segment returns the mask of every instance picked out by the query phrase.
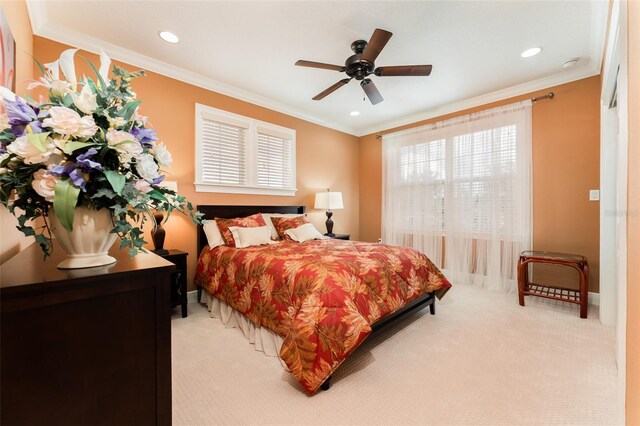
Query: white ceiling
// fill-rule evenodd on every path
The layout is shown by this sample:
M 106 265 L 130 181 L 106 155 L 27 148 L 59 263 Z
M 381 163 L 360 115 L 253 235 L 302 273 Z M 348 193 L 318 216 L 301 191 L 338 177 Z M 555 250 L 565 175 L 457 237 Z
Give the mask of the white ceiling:
M 35 34 L 94 51 L 101 47 L 114 58 L 185 81 L 353 134 L 361 135 L 467 107 L 598 74 L 601 66 L 608 6 L 607 1 L 429 1 L 349 2 L 305 1 L 291 2 L 269 1 L 44 1 L 28 0 L 29 11 Z M 351 55 L 350 44 L 357 39 L 368 39 L 376 27 L 391 31 L 394 35 L 376 61 L 376 65 L 433 64 L 431 77 L 372 77 L 385 100 L 374 107 L 368 100 L 355 80 L 319 102 L 311 97 L 346 76 L 338 72 L 293 66 L 296 60 L 303 59 L 340 65 Z M 182 41 L 174 46 L 163 41 L 156 34 L 164 28 L 178 34 Z M 532 58 L 520 58 L 521 51 L 534 46 L 544 47 L 542 53 Z M 576 67 L 564 70 L 561 64 L 572 58 L 581 58 Z M 357 118 L 348 115 L 353 109 L 362 112 Z

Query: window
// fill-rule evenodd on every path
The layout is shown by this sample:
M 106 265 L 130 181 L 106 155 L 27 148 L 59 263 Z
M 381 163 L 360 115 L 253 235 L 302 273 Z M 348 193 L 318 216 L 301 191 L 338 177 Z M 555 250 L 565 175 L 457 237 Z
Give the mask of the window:
M 202 105 L 196 103 L 196 174 L 195 181 L 196 191 L 203 192 L 237 193 L 271 195 L 295 195 L 296 170 L 295 165 L 295 130 L 290 129 L 224 111 Z
M 258 185 L 262 187 L 275 188 L 290 188 L 293 186 L 292 177 L 292 140 L 285 135 L 281 136 L 269 132 L 269 130 L 258 128 L 257 151 L 258 165 L 257 169 L 258 181 Z
M 490 287 L 505 289 L 513 288 L 516 275 L 517 255 L 531 245 L 531 102 L 526 101 L 382 136 L 383 138 L 383 189 L 382 238 L 385 243 L 409 245 L 427 254 L 437 265 L 444 266 L 450 279 L 462 281 L 480 282 Z

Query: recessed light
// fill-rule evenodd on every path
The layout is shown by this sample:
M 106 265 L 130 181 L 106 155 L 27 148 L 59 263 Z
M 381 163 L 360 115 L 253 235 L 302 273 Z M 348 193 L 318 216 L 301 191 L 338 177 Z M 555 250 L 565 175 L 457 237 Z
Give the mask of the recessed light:
M 159 31 L 158 34 L 160 38 L 169 43 L 175 44 L 179 42 L 180 41 L 179 37 L 175 34 L 169 31 Z
M 540 47 L 536 47 L 528 49 L 521 53 L 521 57 L 525 58 L 534 56 L 538 54 L 542 51 L 542 48 Z
M 360 112 L 358 111 L 351 111 L 350 114 L 352 116 L 359 116 L 360 114 Z

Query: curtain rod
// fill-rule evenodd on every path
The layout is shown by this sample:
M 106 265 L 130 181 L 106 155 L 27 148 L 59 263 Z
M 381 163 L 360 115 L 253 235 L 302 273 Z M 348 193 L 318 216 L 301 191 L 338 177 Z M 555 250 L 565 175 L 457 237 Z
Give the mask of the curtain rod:
M 532 102 L 534 103 L 540 100 L 550 99 L 554 98 L 555 95 L 554 92 L 549 92 L 548 94 L 536 97 L 531 99 Z
M 548 92 L 550 93 L 540 96 L 531 99 L 531 102 L 534 104 L 538 101 L 549 99 L 553 99 L 555 95 L 554 92 Z M 376 139 L 381 139 L 384 134 L 380 133 L 375 136 Z

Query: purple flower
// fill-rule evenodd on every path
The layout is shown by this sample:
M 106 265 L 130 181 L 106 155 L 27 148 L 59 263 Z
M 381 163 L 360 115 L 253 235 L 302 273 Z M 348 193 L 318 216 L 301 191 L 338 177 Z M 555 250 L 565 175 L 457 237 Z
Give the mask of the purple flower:
M 39 121 L 34 121 L 29 124 L 30 130 L 31 128 L 32 133 L 36 134 L 41 133 L 43 132 L 42 127 L 42 123 Z
M 76 165 L 73 163 L 67 163 L 64 165 L 58 165 L 53 167 L 49 172 L 49 174 L 60 177 L 68 177 L 72 171 L 76 169 Z
M 161 175 L 156 178 L 152 180 L 151 184 L 154 186 L 156 186 L 160 184 L 165 178 L 165 176 L 163 175 Z
M 69 175 L 69 177 L 75 186 L 77 186 L 81 188 L 83 192 L 86 192 L 86 180 L 84 174 L 82 170 L 78 168 L 75 168 Z
M 49 171 L 49 174 L 60 177 L 68 177 L 72 182 L 76 186 L 81 188 L 83 192 L 86 192 L 86 182 L 85 173 L 82 168 L 79 168 L 77 164 L 73 163 L 66 163 L 65 165 L 61 165 L 55 166 Z
M 92 148 L 80 155 L 76 159 L 77 164 L 84 170 L 82 171 L 88 172 L 91 170 L 97 170 L 102 171 L 102 165 L 89 159 L 89 158 L 98 153 L 97 149 Z
M 153 142 L 157 140 L 157 133 L 154 129 L 142 128 L 133 128 L 130 133 L 134 135 L 143 146 L 150 148 Z
M 37 119 L 37 110 L 25 103 L 21 102 L 20 98 L 16 96 L 16 102 L 6 99 L 5 102 L 7 115 L 9 124 L 14 125 L 27 124 Z
M 23 102 L 16 95 L 16 100 L 12 101 L 7 99 L 5 100 L 6 112 L 8 118 L 8 122 L 11 126 L 11 131 L 17 136 L 21 136 L 25 134 L 25 127 L 33 122 L 37 122 L 39 109 Z M 41 127 L 39 122 L 35 126 L 39 131 L 34 133 L 41 133 Z

